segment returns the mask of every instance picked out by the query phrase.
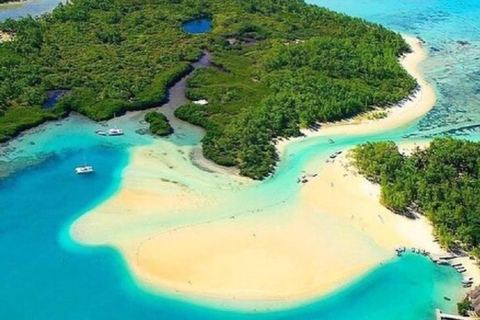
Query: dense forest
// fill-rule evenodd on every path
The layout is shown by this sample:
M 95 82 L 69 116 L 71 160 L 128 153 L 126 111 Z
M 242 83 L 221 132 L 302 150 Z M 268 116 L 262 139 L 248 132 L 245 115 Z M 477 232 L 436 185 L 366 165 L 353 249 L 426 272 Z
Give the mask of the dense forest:
M 161 136 L 167 136 L 173 133 L 174 131 L 169 122 L 166 116 L 160 113 L 156 112 L 148 112 L 145 116 L 145 121 L 149 124 L 149 128 L 150 132 L 156 135 Z
M 423 150 L 418 148 L 407 156 L 400 153 L 396 145 L 392 142 L 386 142 L 366 143 L 353 149 L 352 158 L 359 171 L 369 179 L 381 184 L 381 201 L 387 207 L 398 213 L 410 216 L 415 212 L 425 214 L 434 226 L 436 234 L 443 245 L 452 248 L 458 239 L 467 250 L 471 251 L 476 256 L 480 258 L 480 143 L 466 141 L 449 138 L 437 138 L 431 142 L 430 146 Z
M 206 50 L 212 54 L 212 67 L 197 69 L 188 82 L 188 97 L 192 99 L 208 99 L 208 106 L 186 105 L 176 111 L 177 117 L 206 128 L 203 146 L 205 156 L 220 164 L 239 167 L 243 175 L 261 179 L 273 171 L 277 156 L 272 141 L 277 136 L 299 136 L 299 129 L 321 121 L 331 121 L 346 118 L 368 110 L 373 106 L 387 106 L 402 99 L 415 88 L 416 83 L 399 65 L 397 58 L 410 49 L 400 36 L 380 26 L 307 4 L 300 0 L 75 0 L 72 4 L 60 5 L 51 13 L 38 18 L 27 18 L 17 21 L 10 20 L 0 23 L 0 30 L 15 34 L 15 41 L 0 43 L 0 141 L 5 141 L 23 130 L 48 120 L 65 116 L 73 110 L 96 120 L 104 120 L 131 110 L 147 109 L 166 101 L 168 87 L 192 69 L 191 64 Z M 214 26 L 210 32 L 200 35 L 187 34 L 182 29 L 182 23 L 197 18 L 210 18 Z M 69 91 L 53 108 L 44 108 L 50 91 L 59 89 Z

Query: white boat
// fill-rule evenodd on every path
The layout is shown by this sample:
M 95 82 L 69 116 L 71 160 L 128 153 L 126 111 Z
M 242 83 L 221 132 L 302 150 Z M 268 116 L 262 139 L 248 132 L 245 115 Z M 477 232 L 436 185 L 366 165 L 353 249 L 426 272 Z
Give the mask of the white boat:
M 85 151 L 83 151 L 83 156 L 84 164 L 75 168 L 75 173 L 78 174 L 89 174 L 94 172 L 93 166 L 88 165 L 86 164 Z
M 100 130 L 96 130 L 95 133 L 102 136 L 106 136 L 108 134 L 104 131 Z
M 92 166 L 83 165 L 85 166 L 80 166 L 75 168 L 75 173 L 78 174 L 87 174 L 95 172 Z
M 208 101 L 204 99 L 201 100 L 193 101 L 194 104 L 204 106 L 208 104 Z
M 108 130 L 107 135 L 110 136 L 119 136 L 124 134 L 123 130 L 119 128 L 115 128 L 117 127 L 113 128 L 112 128 Z
M 473 278 L 471 277 L 464 277 L 462 281 L 462 284 L 472 284 L 473 282 Z
M 116 127 L 116 123 L 115 118 L 116 120 L 116 116 L 114 113 L 114 127 L 109 129 L 106 133 L 107 136 L 119 136 L 124 134 L 124 130 Z

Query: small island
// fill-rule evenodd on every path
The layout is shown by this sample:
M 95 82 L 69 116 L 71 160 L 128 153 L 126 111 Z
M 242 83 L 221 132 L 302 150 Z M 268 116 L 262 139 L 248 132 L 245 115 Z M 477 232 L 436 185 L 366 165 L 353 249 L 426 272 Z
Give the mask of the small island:
M 167 136 L 173 133 L 173 129 L 170 124 L 166 116 L 160 113 L 156 112 L 150 112 L 145 115 L 145 121 L 150 124 L 149 125 L 149 129 L 152 134 L 160 136 Z
M 212 56 L 212 66 L 196 70 L 188 82 L 187 96 L 192 100 L 205 99 L 209 101 L 208 106 L 188 105 L 182 107 L 175 113 L 182 119 L 204 127 L 203 152 L 206 157 L 221 165 L 238 167 L 242 175 L 257 179 L 266 178 L 274 169 L 277 157 L 273 141 L 276 137 L 300 136 L 300 129 L 322 122 L 345 119 L 377 107 L 387 107 L 403 99 L 416 88 L 416 81 L 398 64 L 398 58 L 410 50 L 401 36 L 380 26 L 307 4 L 300 0 L 281 0 L 270 2 L 247 0 L 165 1 L 162 5 L 147 0 L 143 2 L 111 0 L 100 2 L 79 0 L 67 5 L 61 4 L 51 13 L 38 18 L 25 18 L 18 21 L 10 20 L 0 23 L 0 31 L 15 33 L 15 41 L 0 44 L 0 141 L 5 141 L 25 130 L 48 120 L 57 119 L 75 111 L 98 121 L 131 111 L 159 106 L 166 101 L 168 88 L 192 70 L 192 64 L 207 50 Z M 183 24 L 196 19 L 211 21 L 211 30 L 201 34 L 190 34 L 183 30 Z M 68 90 L 69 94 L 60 99 L 52 108 L 44 108 L 51 90 Z

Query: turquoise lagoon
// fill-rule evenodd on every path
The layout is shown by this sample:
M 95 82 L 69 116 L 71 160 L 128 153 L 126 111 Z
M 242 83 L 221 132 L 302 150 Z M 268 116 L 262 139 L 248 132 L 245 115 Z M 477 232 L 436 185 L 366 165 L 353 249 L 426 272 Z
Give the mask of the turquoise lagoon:
M 84 247 L 70 241 L 68 228 L 72 221 L 113 194 L 120 184 L 121 173 L 129 161 L 131 147 L 152 143 L 152 137 L 134 133 L 143 127 L 140 114 L 131 114 L 116 120 L 128 134 L 120 138 L 104 138 L 91 133 L 100 126 L 80 116 L 42 126 L 0 147 L 0 261 L 0 319 L 292 319 L 311 319 L 334 320 L 340 319 L 397 320 L 403 319 L 422 320 L 432 319 L 436 306 L 450 312 L 455 309 L 454 302 L 444 301 L 443 296 L 458 298 L 462 293 L 459 286 L 460 276 L 449 267 L 439 267 L 416 255 L 395 258 L 337 291 L 296 308 L 274 312 L 246 313 L 205 308 L 194 302 L 179 301 L 163 295 L 152 294 L 139 288 L 130 276 L 120 256 L 113 249 Z M 294 191 L 290 184 L 304 168 L 334 151 L 368 140 L 400 140 L 407 134 L 412 140 L 442 134 L 449 134 L 479 140 L 476 124 L 480 124 L 478 84 L 480 80 L 479 41 L 474 37 L 480 26 L 480 1 L 427 1 L 359 0 L 354 1 L 326 0 L 314 3 L 380 23 L 399 31 L 421 36 L 427 41 L 430 57 L 423 65 L 423 70 L 436 87 L 439 97 L 436 107 L 424 118 L 403 128 L 370 136 L 337 136 L 333 146 L 325 142 L 325 138 L 304 140 L 289 147 L 276 173 L 270 180 L 251 188 L 252 199 L 272 193 L 286 201 Z M 202 132 L 180 122 L 174 124 L 177 132 L 173 137 L 159 141 L 180 146 L 193 146 L 199 142 Z M 43 13 L 55 1 L 35 1 L 39 9 L 20 7 L 0 9 L 0 18 Z M 74 176 L 72 169 L 83 162 L 83 156 L 98 169 L 95 175 L 87 177 Z

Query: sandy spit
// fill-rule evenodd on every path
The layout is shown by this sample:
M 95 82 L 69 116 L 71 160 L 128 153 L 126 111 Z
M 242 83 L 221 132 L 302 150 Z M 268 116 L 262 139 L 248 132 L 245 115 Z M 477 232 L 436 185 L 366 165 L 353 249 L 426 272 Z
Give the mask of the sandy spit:
M 316 131 L 308 129 L 301 130 L 305 137 L 281 140 L 277 144 L 277 149 L 281 154 L 287 145 L 295 141 L 311 137 L 338 135 L 362 135 L 381 132 L 401 127 L 419 118 L 432 109 L 436 101 L 436 94 L 431 84 L 422 75 L 419 67 L 421 62 L 427 58 L 427 54 L 423 48 L 420 40 L 410 36 L 403 36 L 406 42 L 410 45 L 412 52 L 400 59 L 401 64 L 416 80 L 419 86 L 417 91 L 399 104 L 393 107 L 385 109 L 387 115 L 385 118 L 377 120 L 367 120 L 364 115 L 349 120 L 333 123 L 320 124 L 320 129 Z
M 258 184 L 241 178 L 209 171 L 192 165 L 189 155 L 196 153 L 193 148 L 179 147 L 157 141 L 151 145 L 133 149 L 131 162 L 123 174 L 123 183 L 116 195 L 75 221 L 70 230 L 72 238 L 86 245 L 108 245 L 118 249 L 140 286 L 182 299 L 232 309 L 262 310 L 283 308 L 315 299 L 336 289 L 393 257 L 395 246 L 417 247 L 433 252 L 443 252 L 433 240 L 431 226 L 423 219 L 414 221 L 392 214 L 378 202 L 379 188 L 348 169 L 346 156 L 340 156 L 334 163 L 322 164 L 315 168 L 318 175 L 299 187 L 298 195 L 287 204 L 271 208 L 262 208 L 261 200 L 249 200 L 249 188 L 254 189 Z M 418 118 L 432 108 L 435 102 L 435 91 L 420 74 L 417 66 L 427 56 L 416 38 L 406 38 L 414 51 L 401 60 L 402 64 L 418 81 L 420 89 L 413 98 L 400 106 L 388 109 L 388 116 L 380 120 L 359 120 L 323 125 L 319 132 L 305 131 L 306 136 L 316 136 L 342 134 L 351 135 L 382 131 L 404 125 Z M 235 216 L 233 212 L 250 201 L 262 210 L 262 214 Z M 281 152 L 294 139 L 277 144 Z

